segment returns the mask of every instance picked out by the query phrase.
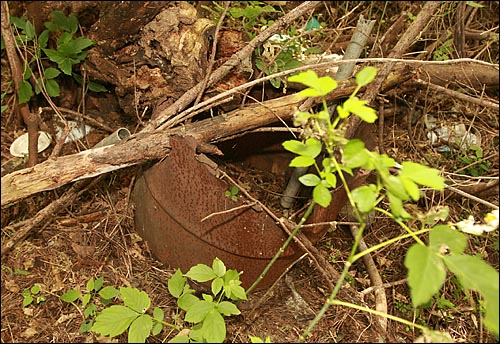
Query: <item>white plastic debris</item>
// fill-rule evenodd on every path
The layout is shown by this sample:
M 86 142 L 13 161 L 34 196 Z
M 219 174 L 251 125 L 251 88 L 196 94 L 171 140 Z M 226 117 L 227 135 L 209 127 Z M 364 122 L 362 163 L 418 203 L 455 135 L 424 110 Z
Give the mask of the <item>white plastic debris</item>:
M 10 147 L 10 151 L 11 155 L 18 157 L 23 157 L 28 155 L 28 132 L 19 137 L 14 141 Z M 52 139 L 50 135 L 46 132 L 40 131 L 38 138 L 38 151 L 39 153 L 43 151 L 48 148 L 50 144 Z

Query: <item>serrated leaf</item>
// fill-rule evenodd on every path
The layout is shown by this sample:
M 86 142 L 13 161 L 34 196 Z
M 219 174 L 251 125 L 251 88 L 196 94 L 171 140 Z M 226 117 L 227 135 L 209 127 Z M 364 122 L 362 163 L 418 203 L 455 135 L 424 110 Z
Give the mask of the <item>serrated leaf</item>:
M 247 300 L 247 296 L 245 290 L 242 286 L 238 285 L 233 285 L 230 287 L 231 295 L 239 299 L 240 300 Z
M 429 235 L 429 246 L 434 252 L 443 254 L 442 250 L 444 246 L 448 249 L 451 254 L 462 254 L 467 246 L 467 237 L 462 233 L 453 229 L 446 225 L 438 225 L 433 227 Z
M 94 285 L 94 289 L 96 292 L 100 290 L 102 287 L 104 283 L 104 279 L 102 276 L 98 278 L 95 281 Z
M 407 252 L 404 262 L 405 265 L 408 270 L 408 283 L 410 287 L 412 302 L 415 307 L 427 303 L 439 290 L 442 286 L 446 278 L 446 273 L 443 261 L 428 247 L 418 244 L 413 244 Z
M 32 86 L 31 85 L 28 81 L 24 80 L 18 84 L 18 103 L 21 104 L 27 103 L 31 98 L 33 94 Z
M 330 192 L 324 185 L 320 184 L 318 184 L 313 190 L 313 198 L 316 203 L 325 208 L 330 204 L 332 197 Z
M 206 315 L 205 320 L 204 319 L 202 328 L 203 336 L 209 343 L 221 343 L 225 340 L 226 334 L 226 326 L 223 317 L 217 310 L 213 309 Z
M 120 294 L 123 301 L 126 306 L 139 313 L 145 313 L 149 309 L 151 302 L 149 297 L 147 293 L 136 288 L 124 287 L 120 287 Z
M 377 118 L 376 110 L 370 107 L 365 105 L 368 102 L 365 100 L 361 100 L 356 97 L 351 97 L 341 106 L 347 111 L 353 113 L 359 117 L 364 121 L 368 123 L 374 123 Z
M 194 295 L 189 293 L 187 294 L 182 294 L 178 299 L 177 303 L 179 307 L 185 311 L 187 311 L 195 304 L 199 301 L 201 301 Z
M 337 180 L 336 176 L 332 173 L 326 173 L 325 178 L 326 182 L 328 183 L 330 187 L 335 188 L 337 183 Z
M 141 315 L 127 307 L 119 305 L 113 305 L 101 311 L 101 313 L 96 317 L 94 325 L 92 326 L 91 331 L 98 333 L 102 335 L 107 336 L 114 337 L 121 334 L 126 331 L 126 330 L 135 319 Z
M 48 30 L 44 30 L 38 37 L 38 42 L 41 48 L 46 48 L 48 42 L 49 36 L 49 32 Z
M 486 311 L 484 321 L 489 330 L 498 335 L 499 331 L 499 272 L 487 263 L 476 256 L 462 255 L 445 256 L 444 261 L 446 265 L 457 277 L 463 287 L 470 290 L 478 291 L 483 296 L 485 311 Z
M 60 96 L 60 90 L 59 85 L 56 81 L 51 79 L 46 81 L 46 85 L 47 94 L 51 97 L 56 97 Z
M 240 311 L 235 304 L 232 303 L 227 301 L 223 301 L 218 304 L 217 308 L 221 314 L 226 315 L 224 316 L 238 315 L 241 313 Z
M 186 283 L 186 280 L 182 273 L 180 269 L 177 269 L 175 273 L 169 278 L 168 283 L 168 290 L 171 295 L 177 298 L 179 298 L 181 295 L 183 291 L 184 287 Z
M 226 272 L 226 267 L 222 261 L 218 257 L 214 258 L 212 265 L 212 269 L 215 274 L 219 277 L 223 277 Z M 235 187 L 234 185 L 233 187 Z
M 351 168 L 357 168 L 366 165 L 370 158 L 370 156 L 365 148 L 364 142 L 358 139 L 351 139 L 346 145 L 343 150 L 343 162 L 346 167 Z
M 91 298 L 91 294 L 85 294 L 84 296 L 83 294 L 82 303 L 82 307 L 85 308 L 90 301 Z
M 111 286 L 107 286 L 100 290 L 98 293 L 103 299 L 111 299 L 119 295 L 121 293 L 115 287 Z
M 95 281 L 93 277 L 91 277 L 87 283 L 86 285 L 86 289 L 88 292 L 92 292 L 94 289 L 94 285 Z
M 371 184 L 369 185 L 362 186 L 353 190 L 351 194 L 353 199 L 356 204 L 358 209 L 363 213 L 367 213 L 371 211 L 375 207 L 378 195 L 376 191 L 376 186 Z
M 186 312 L 184 320 L 188 322 L 197 323 L 203 321 L 207 315 L 211 310 L 215 308 L 216 305 L 212 302 L 209 302 L 205 300 L 199 300 L 191 306 Z
M 211 290 L 213 295 L 217 295 L 221 290 L 223 286 L 224 282 L 222 278 L 218 277 L 214 279 L 211 284 Z
M 406 191 L 412 200 L 417 201 L 419 200 L 420 196 L 420 191 L 417 185 L 411 180 L 410 179 L 400 175 L 401 176 L 398 176 Z
M 425 166 L 417 163 L 411 162 L 403 162 L 401 172 L 400 170 L 400 175 L 408 178 L 421 185 L 427 186 L 435 189 L 440 191 L 444 189 L 444 179 L 439 175 L 440 171 L 436 169 Z
M 375 67 L 369 66 L 367 67 L 366 67 L 356 74 L 356 81 L 357 85 L 361 87 L 366 85 L 372 82 L 375 78 L 377 73 L 377 69 Z
M 304 185 L 306 186 L 313 187 L 317 185 L 321 182 L 321 180 L 317 175 L 313 174 L 306 174 L 300 177 L 299 176 L 299 181 Z
M 131 323 L 128 333 L 128 343 L 144 343 L 147 337 L 149 337 L 153 324 L 152 320 L 150 316 L 146 314 L 143 314 L 140 316 Z
M 61 72 L 57 69 L 52 67 L 48 67 L 50 68 L 45 69 L 44 74 L 45 78 L 48 79 L 53 79 L 59 76 Z
M 73 302 L 79 298 L 82 295 L 80 291 L 72 289 L 70 290 L 69 290 L 62 295 L 60 297 L 61 300 L 67 302 Z
M 195 266 L 191 267 L 189 271 L 185 274 L 185 276 L 195 281 L 200 282 L 205 282 L 213 279 L 217 277 L 217 276 L 212 269 L 208 266 L 204 264 L 198 264 Z

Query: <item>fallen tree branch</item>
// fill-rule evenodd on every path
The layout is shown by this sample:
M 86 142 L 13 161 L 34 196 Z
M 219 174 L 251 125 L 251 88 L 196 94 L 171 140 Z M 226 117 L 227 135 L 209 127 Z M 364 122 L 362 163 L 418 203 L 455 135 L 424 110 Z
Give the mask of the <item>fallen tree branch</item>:
M 208 88 L 226 76 L 232 69 L 241 64 L 247 57 L 251 55 L 257 46 L 263 43 L 274 34 L 296 19 L 318 6 L 322 2 L 306 1 L 298 6 L 282 17 L 278 19 L 275 23 L 265 30 L 251 41 L 242 49 L 236 53 L 229 59 L 211 75 L 206 84 Z M 202 81 L 188 91 L 170 106 L 158 114 L 154 114 L 152 119 L 142 131 L 147 132 L 153 131 L 165 122 L 166 126 L 173 123 L 177 123 L 182 119 L 177 114 L 189 105 L 195 99 L 202 89 L 204 82 Z
M 39 192 L 54 189 L 71 182 L 96 176 L 150 160 L 163 158 L 169 154 L 171 148 L 169 139 L 170 135 L 191 135 L 201 143 L 206 143 L 239 133 L 258 128 L 275 122 L 291 120 L 294 110 L 303 101 L 293 95 L 289 95 L 259 104 L 251 104 L 242 109 L 236 110 L 224 116 L 220 116 L 178 127 L 165 131 L 157 131 L 150 133 L 139 133 L 117 145 L 86 150 L 79 153 L 45 161 L 35 166 L 13 172 L 1 178 L 1 207 Z M 329 96 L 333 99 L 343 97 L 352 92 L 354 87 L 350 81 L 345 81 Z

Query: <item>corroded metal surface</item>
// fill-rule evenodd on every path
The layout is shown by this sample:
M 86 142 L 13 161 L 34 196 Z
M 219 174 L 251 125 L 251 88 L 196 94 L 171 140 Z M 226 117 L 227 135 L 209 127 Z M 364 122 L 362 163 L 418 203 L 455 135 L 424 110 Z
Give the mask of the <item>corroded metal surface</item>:
M 172 149 L 168 157 L 145 171 L 137 181 L 133 195 L 136 210 L 135 217 L 137 231 L 148 243 L 152 251 L 159 260 L 173 267 L 179 267 L 185 273 L 191 266 L 201 263 L 209 265 L 216 256 L 222 259 L 228 268 L 245 272 L 240 276 L 244 287 L 248 287 L 259 275 L 284 242 L 288 237 L 266 212 L 255 209 L 249 206 L 235 211 L 228 210 L 244 205 L 245 201 L 239 197 L 235 202 L 224 194 L 231 186 L 217 176 L 218 170 L 216 165 L 204 155 L 195 153 L 196 141 L 189 137 L 173 136 L 171 139 Z M 303 252 L 292 242 L 259 285 L 260 288 L 270 285 Z M 215 214 L 203 222 L 201 220 L 211 214 Z

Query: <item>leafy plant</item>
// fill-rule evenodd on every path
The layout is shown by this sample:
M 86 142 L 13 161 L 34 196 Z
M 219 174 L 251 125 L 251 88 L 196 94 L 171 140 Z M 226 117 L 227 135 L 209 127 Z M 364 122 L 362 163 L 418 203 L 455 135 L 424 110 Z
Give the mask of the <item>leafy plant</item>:
M 193 324 L 193 327 L 189 330 L 188 334 L 180 333 L 169 342 L 223 342 L 226 336 L 226 326 L 223 317 L 241 314 L 234 302 L 247 299 L 246 293 L 239 279 L 239 273 L 235 270 L 227 270 L 224 264 L 219 258 L 214 258 L 211 268 L 204 264 L 199 264 L 193 267 L 185 274 L 178 269 L 168 281 L 168 287 L 170 294 L 178 299 L 176 304 L 185 312 L 184 321 Z M 198 282 L 203 283 L 211 281 L 210 288 L 212 294 L 202 293 L 201 299 L 194 294 L 195 291 L 188 285 L 186 277 Z
M 42 289 L 40 285 L 38 284 L 34 284 L 31 288 L 27 288 L 22 291 L 23 301 L 21 306 L 26 307 L 33 303 L 35 304 L 39 304 L 47 300 L 45 296 L 40 294 Z
M 23 81 L 19 84 L 18 99 L 20 104 L 28 102 L 34 94 L 38 95 L 45 89 L 48 97 L 58 97 L 60 93 L 60 87 L 57 80 L 62 73 L 72 77 L 81 84 L 82 77 L 73 71 L 74 66 L 81 63 L 88 55 L 87 49 L 96 44 L 92 40 L 82 37 L 75 37 L 78 29 L 78 20 L 73 14 L 66 16 L 62 11 L 53 11 L 51 14 L 52 20 L 44 23 L 46 29 L 37 36 L 33 23 L 24 16 L 20 18 L 11 16 L 10 20 L 13 26 L 17 45 L 25 51 L 27 58 L 24 62 L 24 68 Z M 105 87 L 89 80 L 87 84 L 90 91 L 101 92 L 106 91 Z M 56 49 L 48 48 L 51 39 L 55 40 Z M 35 85 L 34 91 L 30 81 L 33 77 Z M 51 65 L 42 62 L 48 60 Z
M 475 145 L 471 145 L 468 149 L 462 149 L 460 154 L 458 157 L 458 161 L 464 166 L 463 173 L 474 177 L 481 176 L 488 173 L 492 164 L 491 161 L 483 160 L 483 151 L 480 146 Z
M 77 307 L 75 303 L 77 300 L 81 302 L 81 308 L 83 308 L 84 320 L 79 329 L 79 333 L 88 332 L 93 325 L 95 316 L 98 310 L 97 306 L 94 300 L 97 296 L 101 296 L 101 303 L 105 306 L 111 302 L 113 298 L 119 295 L 119 291 L 115 288 L 111 286 L 103 287 L 104 281 L 103 276 L 95 279 L 92 276 L 86 285 L 86 292 L 82 293 L 80 290 L 74 289 L 69 290 L 59 297 L 61 300 L 73 304 Z
M 433 52 L 433 60 L 436 61 L 445 61 L 450 59 L 452 57 L 450 57 L 453 52 L 453 39 L 451 38 L 447 40 L 442 44 L 442 45 Z
M 368 106 L 367 102 L 355 97 L 360 88 L 374 80 L 377 70 L 372 67 L 366 67 L 356 75 L 356 88 L 347 100 L 337 107 L 337 117 L 331 119 L 324 96 L 338 87 L 336 81 L 327 76 L 319 78 L 314 71 L 306 71 L 290 77 L 289 81 L 302 83 L 307 87 L 297 95 L 303 98 L 310 97 L 323 97 L 323 110 L 316 113 L 298 111 L 294 117 L 294 124 L 304 126 L 304 141 L 290 140 L 283 143 L 285 149 L 297 155 L 289 165 L 293 167 L 314 167 L 316 173 L 309 173 L 299 178 L 301 183 L 312 188 L 313 201 L 302 218 L 307 218 L 316 204 L 326 208 L 333 199 L 329 191 L 337 186 L 337 178 L 342 182 L 355 215 L 360 224 L 360 229 L 347 262 L 335 287 L 327 301 L 301 337 L 303 340 L 331 304 L 363 309 L 356 305 L 334 299 L 344 280 L 348 278 L 348 269 L 353 263 L 364 255 L 404 238 L 411 237 L 416 241 L 407 252 L 404 263 L 408 270 L 408 283 L 410 287 L 412 303 L 415 308 L 430 302 L 443 286 L 448 270 L 454 274 L 464 289 L 476 291 L 482 296 L 484 307 L 484 323 L 497 337 L 499 332 L 499 295 L 498 272 L 479 257 L 464 254 L 468 238 L 459 231 L 478 235 L 498 228 L 498 210 L 487 215 L 484 220 L 485 224 L 476 224 L 473 217 L 455 224 L 435 224 L 447 218 L 447 211 L 431 211 L 426 215 L 419 214 L 416 219 L 421 221 L 421 229 L 417 231 L 411 229 L 404 223 L 414 217 L 405 210 L 404 202 L 418 201 L 421 196 L 419 185 L 439 190 L 444 190 L 444 181 L 438 170 L 413 162 L 397 162 L 389 156 L 367 150 L 360 139 L 345 139 L 344 120 L 353 114 L 372 124 L 377 118 L 375 110 Z M 360 253 L 355 253 L 366 224 L 363 215 L 373 210 L 388 216 L 406 230 L 407 234 L 388 240 Z M 376 171 L 376 183 L 365 185 L 350 191 L 344 177 L 344 172 L 352 175 L 357 168 Z M 431 331 L 424 326 L 412 323 L 400 318 L 389 316 L 393 319 L 422 330 L 423 336 L 440 340 L 444 338 L 439 332 Z M 429 232 L 429 243 L 425 244 L 417 235 Z M 378 205 L 384 200 L 388 200 L 389 212 Z M 364 309 L 370 313 L 390 317 L 376 311 Z M 296 233 L 303 223 L 302 219 L 292 233 Z M 320 154 L 326 150 L 326 157 L 320 160 Z M 340 151 L 341 161 L 337 160 L 336 151 Z M 273 259 L 279 257 L 279 251 Z
M 146 313 L 151 307 L 151 302 L 147 293 L 136 288 L 126 287 L 120 287 L 119 296 L 123 300 L 123 305 L 113 305 L 101 311 L 96 317 L 95 322 L 89 331 L 98 333 L 105 336 L 115 337 L 123 333 L 128 330 L 128 343 L 144 343 L 146 339 L 151 335 L 156 335 L 160 333 L 163 327 L 164 312 L 159 307 L 154 307 L 152 316 Z
M 237 200 L 237 196 L 239 192 L 239 189 L 234 184 L 229 191 L 228 189 L 225 193 L 226 196 L 229 197 L 234 201 L 235 201 Z

